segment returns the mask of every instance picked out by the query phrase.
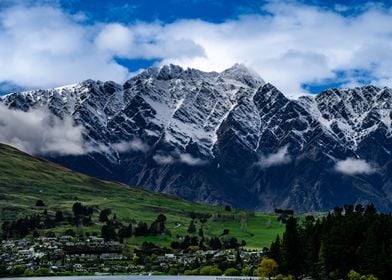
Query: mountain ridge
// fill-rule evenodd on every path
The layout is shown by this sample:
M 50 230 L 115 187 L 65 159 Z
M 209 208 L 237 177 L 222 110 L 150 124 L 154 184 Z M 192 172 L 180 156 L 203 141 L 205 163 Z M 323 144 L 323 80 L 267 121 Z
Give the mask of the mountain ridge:
M 26 111 L 44 107 L 59 118 L 71 117 L 74 122 L 84 128 L 83 139 L 94 147 L 84 154 L 63 156 L 44 155 L 49 159 L 81 172 L 107 179 L 118 180 L 130 185 L 142 186 L 155 191 L 173 194 L 187 199 L 212 203 L 226 203 L 237 207 L 267 210 L 278 208 L 291 208 L 302 211 L 326 210 L 337 205 L 345 203 L 373 202 L 382 210 L 392 210 L 392 183 L 389 177 L 391 170 L 392 135 L 391 119 L 392 89 L 367 86 L 351 89 L 329 89 L 316 96 L 304 96 L 296 100 L 288 98 L 276 88 L 242 65 L 237 64 L 222 72 L 204 72 L 172 65 L 149 69 L 130 79 L 124 85 L 88 80 L 69 87 L 10 94 L 0 98 L 0 102 L 11 109 Z M 362 172 L 356 172 L 356 166 L 362 167 Z

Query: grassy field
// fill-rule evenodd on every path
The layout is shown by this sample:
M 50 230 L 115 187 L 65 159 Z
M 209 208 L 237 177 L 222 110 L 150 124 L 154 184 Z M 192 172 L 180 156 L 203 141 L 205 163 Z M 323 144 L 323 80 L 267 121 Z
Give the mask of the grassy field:
M 101 209 L 111 208 L 119 220 L 124 222 L 139 221 L 150 223 L 162 212 L 167 218 L 166 227 L 170 230 L 172 237 L 166 235 L 153 237 L 139 237 L 126 240 L 130 246 L 137 246 L 146 240 L 155 242 L 161 245 L 168 246 L 176 235 L 185 235 L 191 219 L 190 212 L 207 213 L 213 215 L 204 225 L 204 232 L 206 236 L 219 236 L 224 229 L 229 229 L 230 234 L 241 240 L 246 240 L 248 248 L 259 248 L 270 245 L 271 241 L 279 234 L 283 232 L 284 227 L 277 219 L 277 215 L 258 212 L 254 213 L 240 210 L 225 211 L 222 207 L 194 203 L 161 194 L 157 194 L 136 188 L 131 188 L 122 184 L 104 181 L 74 172 L 63 167 L 41 159 L 33 157 L 8 146 L 0 144 L 0 220 L 9 220 L 22 217 L 30 214 L 42 212 L 44 208 L 34 207 L 38 199 L 44 200 L 46 210 L 52 215 L 57 209 L 70 214 L 72 206 L 76 201 L 80 201 L 84 205 L 96 206 L 96 213 L 92 216 L 95 225 L 87 228 L 79 227 L 74 230 L 78 231 L 99 232 L 101 226 L 98 221 L 98 214 Z M 56 227 L 55 232 L 63 232 L 67 227 Z M 198 229 L 200 224 L 195 224 Z

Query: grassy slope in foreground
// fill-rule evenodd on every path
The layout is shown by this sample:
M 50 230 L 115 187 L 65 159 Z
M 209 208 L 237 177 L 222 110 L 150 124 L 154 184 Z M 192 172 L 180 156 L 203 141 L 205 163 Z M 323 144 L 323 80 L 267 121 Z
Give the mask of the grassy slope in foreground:
M 104 181 L 74 172 L 56 164 L 34 157 L 6 145 L 0 144 L 0 220 L 19 218 L 35 212 L 42 212 L 42 208 L 35 207 L 35 202 L 41 198 L 45 203 L 49 213 L 53 214 L 57 209 L 70 214 L 75 197 L 85 205 L 96 205 L 99 209 L 110 208 L 124 224 L 133 220 L 151 223 L 160 212 L 167 216 L 166 226 L 172 232 L 172 238 L 168 236 L 132 238 L 126 242 L 132 246 L 140 244 L 145 240 L 152 241 L 167 247 L 177 234 L 185 235 L 190 221 L 189 212 L 196 212 L 226 215 L 235 215 L 235 220 L 226 221 L 218 218 L 210 218 L 203 228 L 206 236 L 219 236 L 224 228 L 229 229 L 231 234 L 241 240 L 245 240 L 250 248 L 260 248 L 264 246 L 269 246 L 272 240 L 283 231 L 283 226 L 278 222 L 275 214 L 256 213 L 252 216 L 248 216 L 245 211 L 235 210 L 228 212 L 219 207 L 194 203 L 161 194 L 154 193 L 117 183 Z M 101 224 L 98 223 L 98 212 L 93 215 L 94 226 L 87 228 L 78 228 L 77 231 L 100 231 Z M 53 231 L 63 232 L 67 226 L 62 226 Z

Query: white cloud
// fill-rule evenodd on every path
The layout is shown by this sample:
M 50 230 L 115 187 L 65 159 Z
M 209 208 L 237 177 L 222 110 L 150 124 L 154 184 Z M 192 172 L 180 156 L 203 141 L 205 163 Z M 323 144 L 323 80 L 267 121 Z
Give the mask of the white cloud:
M 34 154 L 82 155 L 86 152 L 84 145 L 82 136 L 83 128 L 79 126 L 75 126 L 70 118 L 62 120 L 56 117 L 48 111 L 40 110 L 36 110 L 27 112 L 11 110 L 0 104 L 0 142 L 14 146 L 26 152 Z
M 132 47 L 133 41 L 133 35 L 131 30 L 120 24 L 115 23 L 113 24 L 109 24 L 103 27 L 102 31 L 98 35 L 95 42 L 100 49 L 111 51 L 119 55 L 126 55 Z
M 335 170 L 339 172 L 347 175 L 368 174 L 372 174 L 376 172 L 376 168 L 364 160 L 360 159 L 351 158 L 347 158 L 347 159 L 339 161 L 335 164 Z
M 126 58 L 165 59 L 204 57 L 204 52 L 203 48 L 192 40 L 192 38 L 178 37 L 174 34 L 167 32 L 167 27 L 156 23 L 139 23 L 134 25 L 128 26 L 117 24 L 110 24 L 105 26 L 100 32 L 97 37 L 96 42 L 100 49 L 105 50 L 113 51 L 115 55 L 121 56 Z
M 83 155 L 89 153 L 105 153 L 109 155 L 113 153 L 113 149 L 119 152 L 137 151 L 148 152 L 149 146 L 137 138 L 130 141 L 124 141 L 112 144 L 111 147 L 102 143 L 98 143 L 86 141 L 83 137 L 84 130 L 84 126 L 76 126 L 71 118 L 60 119 L 47 110 L 43 109 L 37 109 L 26 112 L 18 110 L 11 110 L 0 103 L 0 142 L 14 146 L 28 153 L 36 155 L 56 154 L 57 155 Z
M 273 166 L 283 165 L 288 163 L 292 160 L 288 152 L 288 145 L 286 145 L 278 150 L 277 152 L 262 156 L 260 159 L 259 164 L 261 167 L 266 168 Z
M 144 143 L 139 139 L 136 138 L 131 141 L 127 142 L 128 141 L 123 141 L 112 145 L 115 150 L 119 152 L 138 151 L 144 152 L 148 151 L 149 147 L 148 145 Z
M 194 157 L 191 155 L 187 153 L 183 153 L 185 154 L 180 154 L 179 158 L 180 162 L 184 163 L 191 166 L 195 166 L 207 164 L 205 163 L 207 162 L 199 158 Z
M 175 152 L 177 153 L 173 153 L 173 155 L 167 155 L 157 154 L 153 156 L 153 160 L 157 163 L 161 165 L 167 164 L 182 163 L 191 166 L 198 166 L 207 164 L 207 161 L 192 156 L 191 154 L 187 153 L 181 153 Z
M 157 163 L 161 165 L 167 164 L 171 164 L 175 162 L 175 160 L 172 156 L 168 155 L 160 155 L 158 154 L 153 156 L 153 160 Z
M 88 78 L 123 82 L 131 73 L 115 61 L 115 57 L 129 58 L 162 59 L 162 63 L 173 63 L 188 67 L 218 71 L 224 70 L 238 61 L 256 70 L 263 79 L 274 84 L 287 95 L 297 95 L 305 91 L 300 87 L 304 83 L 321 82 L 327 79 L 335 81 L 341 79 L 335 72 L 344 71 L 355 74 L 351 77 L 345 77 L 346 84 L 356 84 L 358 78 L 353 70 L 360 69 L 368 73 L 375 85 L 391 85 L 392 52 L 392 10 L 378 5 L 365 5 L 349 17 L 343 15 L 348 7 L 338 6 L 332 11 L 291 1 L 271 1 L 262 7 L 265 13 L 258 15 L 246 15 L 220 23 L 211 23 L 199 20 L 180 20 L 166 24 L 158 22 L 147 23 L 139 22 L 128 25 L 113 23 L 87 25 L 80 15 L 70 15 L 59 9 L 46 6 L 17 6 L 0 11 L 0 81 L 7 81 L 30 87 L 42 87 L 72 83 Z
M 114 62 L 110 52 L 102 52 L 95 45 L 94 40 L 95 28 L 91 26 L 85 26 L 78 21 L 79 17 L 68 15 L 58 9 L 45 6 L 26 7 L 22 6 L 15 6 L 9 9 L 2 10 L 0 14 L 0 80 L 12 82 L 24 87 L 48 87 L 73 83 L 89 78 L 122 81 L 128 77 L 128 72 L 125 68 Z

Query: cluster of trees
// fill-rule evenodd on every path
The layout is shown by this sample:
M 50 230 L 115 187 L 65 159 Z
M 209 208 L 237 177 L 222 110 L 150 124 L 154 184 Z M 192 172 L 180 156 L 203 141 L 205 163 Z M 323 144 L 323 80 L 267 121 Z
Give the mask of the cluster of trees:
M 74 216 L 74 224 L 77 226 L 82 224 L 87 226 L 92 224 L 92 217 L 94 210 L 95 209 L 91 206 L 85 206 L 80 202 L 75 202 L 72 207 L 72 211 Z
M 109 214 L 111 213 L 111 209 L 105 209 L 100 212 L 99 217 L 100 221 L 105 223 L 102 227 L 101 231 L 101 235 L 106 241 L 113 240 L 118 240 L 121 242 L 126 238 L 134 236 L 155 236 L 167 232 L 167 230 L 165 226 L 166 216 L 160 213 L 152 223 L 149 227 L 147 223 L 139 221 L 134 227 L 132 223 L 125 225 L 117 220 L 115 213 L 112 219 L 109 218 Z
M 285 223 L 289 218 L 294 216 L 294 211 L 289 209 L 283 209 L 275 208 L 274 212 L 277 214 L 279 214 L 278 219 L 278 221 Z
M 194 219 L 190 221 L 187 231 L 190 234 L 179 238 L 171 243 L 171 248 L 177 250 L 186 250 L 194 248 L 218 250 L 223 249 L 237 249 L 241 246 L 245 246 L 247 244 L 244 240 L 240 243 L 236 237 L 229 235 L 229 229 L 224 229 L 222 234 L 218 237 L 214 237 L 208 238 L 204 236 L 203 225 L 197 230 Z
M 48 225 L 44 222 L 48 220 L 41 219 L 40 215 L 36 215 L 30 216 L 18 219 L 14 221 L 5 221 L 2 225 L 2 239 L 6 240 L 10 238 L 23 238 L 31 232 L 37 229 L 48 228 L 52 228 L 52 221 Z
M 364 207 L 359 204 L 355 206 L 346 204 L 343 208 L 336 207 L 333 212 L 320 219 L 316 219 L 312 216 L 307 216 L 301 224 L 293 217 L 287 218 L 285 231 L 282 238 L 278 237 L 271 245 L 268 255 L 279 264 L 278 272 L 287 275 L 291 274 L 297 277 L 304 275 L 310 276 L 314 279 L 345 279 L 351 270 L 356 271 L 362 275 L 373 275 L 379 279 L 389 279 L 392 274 L 392 216 L 377 212 L 373 204 Z
M 42 213 L 28 216 L 12 221 L 4 221 L 2 225 L 2 239 L 17 238 L 23 238 L 32 232 L 35 237 L 39 236 L 37 230 L 42 229 L 50 229 L 62 223 L 66 223 L 78 226 L 79 225 L 91 225 L 92 222 L 91 218 L 95 209 L 90 206 L 84 206 L 79 202 L 73 203 L 72 210 L 73 215 L 66 215 L 61 211 L 59 210 L 54 213 L 50 213 L 45 207 L 45 203 L 41 200 L 36 200 L 35 206 L 43 209 Z

